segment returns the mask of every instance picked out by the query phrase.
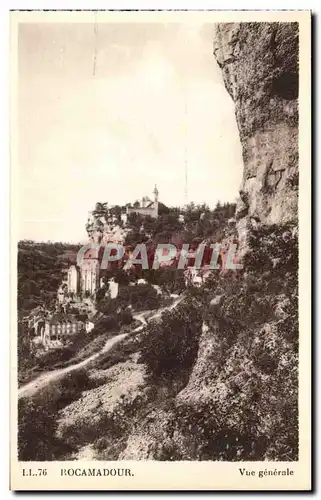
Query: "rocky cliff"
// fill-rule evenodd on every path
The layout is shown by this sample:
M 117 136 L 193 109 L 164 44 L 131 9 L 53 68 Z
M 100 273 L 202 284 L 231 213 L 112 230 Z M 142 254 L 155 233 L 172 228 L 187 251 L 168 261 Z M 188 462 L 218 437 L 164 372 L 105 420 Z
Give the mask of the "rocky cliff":
M 298 182 L 298 23 L 220 23 L 215 25 L 214 54 L 223 74 L 223 79 L 227 90 L 235 103 L 235 111 L 243 153 L 244 171 L 237 211 L 237 216 L 241 250 L 246 250 L 246 242 L 249 231 L 261 223 L 267 224 L 295 222 L 297 216 Z

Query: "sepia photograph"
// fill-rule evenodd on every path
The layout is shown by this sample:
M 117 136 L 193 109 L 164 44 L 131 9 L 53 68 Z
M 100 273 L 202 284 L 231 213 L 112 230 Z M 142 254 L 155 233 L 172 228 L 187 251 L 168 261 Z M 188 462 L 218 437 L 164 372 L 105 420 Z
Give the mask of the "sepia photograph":
M 310 12 L 276 12 L 265 20 L 264 12 L 240 15 L 195 13 L 145 13 L 108 13 L 99 11 L 64 13 L 52 12 L 11 12 L 13 45 L 11 57 L 15 83 L 11 107 L 12 193 L 12 248 L 16 252 L 11 354 L 14 449 L 11 456 L 18 468 L 16 483 L 42 490 L 45 481 L 83 481 L 102 476 L 107 490 L 117 480 L 117 489 L 136 487 L 148 488 L 135 464 L 174 467 L 187 462 L 198 467 L 187 482 L 200 489 L 215 489 L 216 479 L 197 480 L 196 471 L 202 467 L 228 466 L 234 469 L 231 489 L 238 489 L 237 482 L 252 480 L 263 489 L 298 483 L 301 463 L 309 471 L 309 421 L 300 442 L 302 416 L 309 418 L 309 373 L 298 383 L 304 368 L 309 372 L 309 273 L 309 239 L 310 197 L 309 118 L 309 59 L 305 60 L 306 80 L 302 80 L 302 57 L 310 52 Z M 155 475 L 155 489 L 167 488 L 167 479 Z M 182 489 L 183 479 L 168 479 L 168 487 Z M 230 489 L 227 474 L 219 489 Z M 305 145 L 301 146 L 301 127 L 306 129 Z M 49 478 L 52 462 L 59 472 Z M 308 309 L 300 308 L 303 291 Z M 301 413 L 300 398 L 304 391 L 306 399 Z M 309 484 L 309 472 L 305 473 L 302 485 Z

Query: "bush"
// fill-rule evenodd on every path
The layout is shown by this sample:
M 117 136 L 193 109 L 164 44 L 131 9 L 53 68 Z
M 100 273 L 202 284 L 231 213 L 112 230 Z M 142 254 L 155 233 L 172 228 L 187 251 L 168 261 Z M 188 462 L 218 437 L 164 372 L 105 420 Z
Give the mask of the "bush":
M 23 398 L 18 401 L 18 420 L 19 424 L 18 435 L 18 459 L 21 461 L 54 460 L 58 447 L 65 446 L 55 437 L 55 433 L 57 426 L 54 414 L 48 406 L 40 406 L 33 401 Z
M 186 403 L 174 406 L 173 415 L 167 432 L 179 438 L 166 443 L 160 455 L 161 460 L 221 460 L 232 461 L 275 460 L 282 461 L 298 459 L 298 322 L 297 237 L 290 227 L 261 228 L 252 239 L 252 251 L 246 256 L 244 272 L 221 274 L 198 289 L 188 290 L 187 295 L 194 304 L 198 304 L 209 331 L 201 342 L 210 350 L 197 368 L 202 373 L 191 382 L 193 398 L 186 394 Z M 171 359 L 169 343 L 173 341 L 175 348 L 175 335 L 164 336 L 165 332 L 160 330 L 157 338 L 152 337 L 146 362 L 157 373 L 157 360 L 153 359 L 154 352 L 163 359 L 166 371 L 166 361 Z M 208 391 L 198 399 L 194 384 L 205 383 Z M 222 296 L 218 304 L 211 306 L 210 302 L 217 294 Z M 212 342 L 215 347 L 212 353 L 210 346 Z
M 61 407 L 65 406 L 66 400 L 68 403 L 77 399 L 82 392 L 89 389 L 89 388 L 93 387 L 91 380 L 85 370 L 73 370 L 68 373 L 58 382 L 58 386 L 61 394 L 61 398 L 56 402 L 56 406 L 61 406 L 61 401 L 62 399 L 64 404 Z
M 169 293 L 174 293 L 178 294 L 182 293 L 185 289 L 184 270 L 168 267 L 164 268 L 160 268 L 156 270 L 151 269 L 143 271 L 142 276 L 151 284 L 159 285 L 162 288 Z
M 125 311 L 121 311 L 118 315 L 119 321 L 124 325 L 129 325 L 133 321 L 133 317 L 131 312 L 129 311 L 131 310 L 123 310 Z
M 98 311 L 106 315 L 108 315 L 116 312 L 117 308 L 117 301 L 116 299 L 112 299 L 109 297 L 105 297 L 103 298 L 97 302 L 97 307 Z
M 149 284 L 141 284 L 133 286 L 120 287 L 118 296 L 115 300 L 119 306 L 124 309 L 132 304 L 133 310 L 138 311 L 152 309 L 157 309 L 160 304 L 160 299 L 158 295 L 156 290 Z
M 72 363 L 77 363 L 94 354 L 99 352 L 103 347 L 108 339 L 109 335 L 103 334 L 91 339 L 90 340 L 88 344 L 87 344 L 77 352 L 76 356 L 72 359 Z M 89 336 L 90 338 L 90 333 Z
M 60 362 L 64 362 L 70 360 L 74 353 L 74 350 L 69 347 L 62 347 L 47 351 L 38 358 L 37 367 L 49 369 L 53 367 L 56 363 Z
M 285 225 L 261 226 L 257 229 L 253 229 L 249 239 L 250 251 L 245 257 L 243 262 L 245 270 L 271 271 L 278 274 L 281 270 L 283 274 L 288 271 L 297 273 L 298 264 L 298 238 L 296 228 L 293 224 L 283 224 Z
M 118 330 L 119 326 L 119 322 L 116 314 L 111 314 L 109 315 L 104 317 L 98 321 L 93 329 L 90 333 L 92 337 L 102 333 L 114 331 L 112 330 Z
M 142 342 L 141 357 L 141 361 L 145 363 L 149 372 L 152 377 L 156 377 L 163 376 L 170 377 L 176 373 L 182 371 L 190 370 L 197 356 L 198 345 L 198 341 L 201 331 L 201 315 L 199 310 L 191 304 L 185 304 L 172 311 L 167 311 L 162 314 L 161 321 L 157 322 L 152 322 L 149 326 Z

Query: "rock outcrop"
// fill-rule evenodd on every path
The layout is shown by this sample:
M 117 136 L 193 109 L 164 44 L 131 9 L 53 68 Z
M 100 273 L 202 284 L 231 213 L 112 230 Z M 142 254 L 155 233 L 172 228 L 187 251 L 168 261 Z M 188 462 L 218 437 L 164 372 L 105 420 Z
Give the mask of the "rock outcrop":
M 241 253 L 246 251 L 248 234 L 251 229 L 259 224 L 279 224 L 296 221 L 297 215 L 298 183 L 298 23 L 266 23 L 220 23 L 215 26 L 214 47 L 214 54 L 223 74 L 223 79 L 227 90 L 235 103 L 235 111 L 243 153 L 244 171 L 237 211 L 238 228 Z

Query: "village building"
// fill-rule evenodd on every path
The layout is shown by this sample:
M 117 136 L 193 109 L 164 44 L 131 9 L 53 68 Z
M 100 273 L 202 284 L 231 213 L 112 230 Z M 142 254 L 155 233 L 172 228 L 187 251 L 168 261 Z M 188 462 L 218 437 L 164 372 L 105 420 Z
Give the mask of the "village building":
M 99 287 L 100 279 L 100 267 L 101 255 L 103 252 L 103 247 L 98 248 L 91 248 L 85 252 L 82 262 L 81 267 L 81 290 L 83 293 L 87 292 L 92 295 L 96 292 Z
M 43 327 L 40 332 L 41 342 L 44 346 L 50 348 L 57 347 L 63 344 L 63 338 L 67 336 L 76 334 L 84 330 L 85 327 L 84 322 L 78 320 L 72 315 L 66 315 L 54 314 L 49 318 L 45 319 Z
M 86 333 L 90 333 L 94 327 L 96 325 L 91 321 L 87 320 L 85 324 L 85 327 Z
M 118 294 L 119 284 L 116 282 L 115 282 L 114 278 L 111 278 L 109 281 L 109 290 L 110 298 L 112 299 L 117 298 Z
M 63 282 L 58 289 L 57 296 L 58 304 L 63 304 L 65 300 L 65 290 L 68 289 L 68 283 L 67 286 Z
M 124 226 L 126 226 L 128 219 L 127 213 L 122 213 L 121 216 L 121 220 Z
M 68 268 L 67 278 L 67 282 L 68 292 L 71 293 L 78 293 L 79 289 L 79 280 L 80 282 L 79 270 L 76 265 L 71 265 L 69 269 Z
M 200 271 L 200 270 L 195 268 L 195 267 L 189 266 L 184 272 L 185 287 L 192 286 L 199 287 L 202 285 L 203 281 Z

